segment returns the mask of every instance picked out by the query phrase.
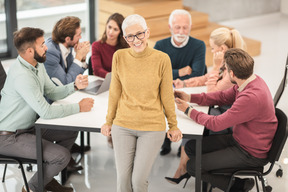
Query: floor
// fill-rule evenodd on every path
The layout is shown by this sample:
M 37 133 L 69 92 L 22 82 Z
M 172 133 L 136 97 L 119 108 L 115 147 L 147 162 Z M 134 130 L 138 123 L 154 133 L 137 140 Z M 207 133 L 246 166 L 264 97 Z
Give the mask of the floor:
M 260 56 L 255 57 L 255 73 L 261 76 L 267 83 L 271 91 L 271 94 L 274 95 L 283 75 L 284 66 L 286 61 L 288 46 L 288 38 L 287 34 L 288 28 L 288 15 L 282 15 L 278 13 L 256 17 L 224 22 L 220 24 L 231 26 L 239 30 L 242 35 L 251 38 L 260 40 L 262 43 L 262 51 Z M 81 162 L 85 168 L 80 172 L 71 176 L 66 184 L 72 186 L 76 192 L 86 192 L 90 191 L 109 192 L 116 191 L 116 174 L 114 161 L 113 150 L 109 148 L 105 137 L 97 133 L 91 133 L 91 139 L 92 149 L 84 157 Z M 172 152 L 166 156 L 158 156 L 151 173 L 149 188 L 149 192 L 194 192 L 194 180 L 192 177 L 188 182 L 185 189 L 183 189 L 184 181 L 177 185 L 173 185 L 165 181 L 164 176 L 173 176 L 178 164 L 179 159 L 176 155 L 179 144 L 172 144 Z M 288 145 L 287 143 L 279 162 L 283 169 L 283 178 L 278 178 L 274 175 L 279 167 L 275 167 L 270 175 L 266 177 L 269 185 L 273 186 L 273 191 L 278 192 L 288 191 L 288 183 L 284 181 L 288 179 Z M 7 172 L 5 183 L 0 183 L 0 192 L 18 192 L 22 189 L 23 181 L 20 172 L 17 168 L 17 166 L 9 165 Z M 288 115 L 288 102 L 285 103 L 283 98 L 287 98 L 287 90 L 283 95 L 278 106 Z M 27 172 L 28 179 L 35 172 Z M 9 67 L 9 61 L 3 61 L 7 68 Z M 0 164 L 0 176 L 4 167 Z M 214 192 L 217 192 L 221 190 L 214 189 Z M 37 166 L 33 166 L 34 171 Z M 252 191 L 256 191 L 255 187 Z

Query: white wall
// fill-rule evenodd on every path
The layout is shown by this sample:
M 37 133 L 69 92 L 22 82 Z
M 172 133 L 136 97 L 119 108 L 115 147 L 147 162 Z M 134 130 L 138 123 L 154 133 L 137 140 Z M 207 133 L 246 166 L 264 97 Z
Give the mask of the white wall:
M 86 12 L 87 8 L 85 3 L 81 3 L 83 4 L 76 4 L 64 6 L 55 7 L 49 8 L 37 9 L 25 11 L 21 11 L 17 12 L 18 24 L 18 29 L 22 28 L 23 27 L 35 27 L 43 29 L 47 35 L 50 35 L 56 22 L 60 19 L 66 16 L 76 16 L 80 18 L 81 20 L 81 27 L 85 29 L 87 25 L 88 21 L 87 20 L 87 16 Z M 4 14 L 0 14 L 0 27 L 2 30 L 5 26 L 5 16 Z M 6 39 L 6 33 L 0 33 L 0 40 Z M 87 38 L 85 37 L 81 36 L 83 37 L 81 38 Z M 9 34 L 7 35 L 11 35 L 13 34 Z
M 281 0 L 281 12 L 284 14 L 288 15 L 288 0 Z
M 281 0 L 226 0 L 183 0 L 183 4 L 195 10 L 203 12 L 208 13 L 210 21 L 225 21 L 234 19 L 245 18 L 258 15 L 276 12 L 280 11 Z M 287 6 L 287 0 L 282 0 L 286 2 L 286 8 Z

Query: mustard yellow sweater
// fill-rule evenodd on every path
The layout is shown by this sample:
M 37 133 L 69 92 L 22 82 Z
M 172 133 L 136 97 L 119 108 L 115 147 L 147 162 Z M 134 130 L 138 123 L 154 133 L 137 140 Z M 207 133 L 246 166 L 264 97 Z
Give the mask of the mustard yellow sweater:
M 172 69 L 170 59 L 168 55 L 164 53 L 151 48 L 147 46 L 144 51 L 137 53 L 131 48 L 121 49 L 114 53 L 112 64 L 112 77 L 109 92 L 109 97 L 108 112 L 106 118 L 106 124 L 110 125 L 114 124 L 123 127 L 136 130 L 145 131 L 162 131 L 166 129 L 165 116 L 166 116 L 170 130 L 178 130 L 176 117 L 172 83 Z

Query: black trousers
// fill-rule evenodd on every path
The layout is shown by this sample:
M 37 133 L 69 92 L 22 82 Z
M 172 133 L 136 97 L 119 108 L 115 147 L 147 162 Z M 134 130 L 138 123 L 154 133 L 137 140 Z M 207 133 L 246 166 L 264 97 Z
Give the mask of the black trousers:
M 213 186 L 225 191 L 229 184 L 230 176 L 211 174 L 210 171 L 221 169 L 232 168 L 242 168 L 264 166 L 269 162 L 265 159 L 260 159 L 250 155 L 250 154 L 240 147 L 238 143 L 233 138 L 232 134 L 227 134 L 223 135 L 214 135 L 208 136 L 203 138 L 202 143 L 202 181 L 209 183 Z M 195 140 L 189 140 L 185 146 L 185 151 L 190 159 L 187 163 L 187 171 L 191 176 L 195 176 Z

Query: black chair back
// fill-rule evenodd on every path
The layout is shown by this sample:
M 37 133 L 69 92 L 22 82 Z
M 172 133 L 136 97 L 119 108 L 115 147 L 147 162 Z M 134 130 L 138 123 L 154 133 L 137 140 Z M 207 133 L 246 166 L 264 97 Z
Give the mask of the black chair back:
M 287 138 L 288 133 L 287 122 L 287 117 L 283 111 L 277 108 L 275 108 L 275 110 L 276 116 L 278 120 L 278 124 L 277 128 L 273 141 L 272 145 L 268 154 L 268 158 L 269 162 L 273 163 L 276 161 L 278 161 Z
M 93 75 L 93 70 L 92 65 L 91 56 L 88 61 L 88 73 L 89 75 Z
M 285 66 L 284 75 L 283 79 L 282 79 L 280 84 L 275 95 L 273 101 L 274 99 L 274 106 L 276 107 L 284 91 L 286 84 L 287 73 L 288 63 L 288 55 L 287 58 Z
M 268 159 L 270 163 L 270 165 L 266 171 L 264 173 L 264 166 L 260 167 L 254 167 L 225 169 L 212 171 L 213 174 L 231 176 L 228 187 L 227 186 L 226 192 L 230 191 L 230 189 L 233 183 L 233 178 L 238 175 L 239 176 L 253 176 L 255 177 L 257 192 L 259 192 L 259 188 L 257 180 L 257 175 L 260 182 L 261 180 L 263 192 L 268 192 L 268 190 L 265 185 L 264 176 L 269 174 L 272 170 L 276 160 L 277 161 L 278 161 L 281 154 L 286 141 L 288 135 L 287 118 L 286 114 L 281 110 L 277 108 L 275 108 L 275 113 L 278 120 L 278 124 L 276 132 L 272 142 L 272 145 L 268 153 Z M 269 187 L 271 186 L 266 186 Z
M 1 60 L 0 63 L 0 101 L 1 99 L 1 91 L 3 87 L 7 76 L 3 66 L 2 65 Z

